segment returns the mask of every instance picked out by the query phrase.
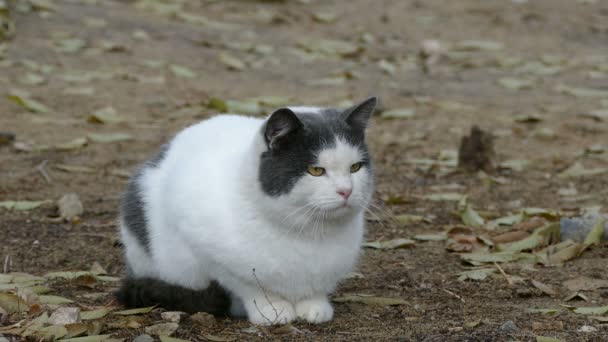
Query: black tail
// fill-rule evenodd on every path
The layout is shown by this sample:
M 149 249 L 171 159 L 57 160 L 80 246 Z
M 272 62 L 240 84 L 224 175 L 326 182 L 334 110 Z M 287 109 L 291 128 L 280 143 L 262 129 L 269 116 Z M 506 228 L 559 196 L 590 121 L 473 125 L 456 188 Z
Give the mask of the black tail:
M 124 278 L 121 287 L 116 293 L 116 297 L 120 303 L 129 308 L 136 308 L 157 305 L 165 309 L 181 311 L 189 313 L 206 312 L 218 316 L 229 316 L 231 301 L 227 291 L 214 281 L 205 290 L 193 290 L 179 286 L 170 284 L 161 280 L 150 278 Z

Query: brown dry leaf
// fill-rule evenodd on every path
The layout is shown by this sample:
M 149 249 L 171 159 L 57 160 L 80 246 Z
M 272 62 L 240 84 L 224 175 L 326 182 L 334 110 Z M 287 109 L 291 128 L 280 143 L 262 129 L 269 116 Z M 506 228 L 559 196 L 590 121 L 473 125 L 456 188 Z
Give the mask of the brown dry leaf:
M 409 303 L 404 300 L 399 298 L 377 297 L 372 295 L 358 294 L 349 294 L 342 296 L 333 298 L 332 301 L 340 303 L 349 302 L 360 303 L 368 305 L 394 306 L 397 305 L 406 305 Z
M 69 299 L 58 296 L 50 295 L 41 295 L 40 297 L 39 295 L 40 302 L 43 304 L 66 304 L 73 303 L 73 301 Z
M 572 291 L 591 291 L 596 290 L 602 288 L 608 288 L 608 280 L 587 277 L 585 276 L 579 276 L 581 277 L 573 278 L 562 283 L 567 288 Z
M 22 299 L 16 295 L 9 293 L 0 293 L 0 306 L 9 313 L 21 312 L 25 312 L 29 310 L 29 305 Z
M 376 249 L 391 249 L 406 248 L 411 247 L 415 245 L 415 241 L 408 239 L 401 238 L 399 239 L 380 241 L 376 241 L 363 243 L 363 247 L 366 247 Z
M 89 325 L 85 323 L 74 323 L 70 324 L 67 324 L 64 326 L 67 331 L 67 337 L 70 338 L 79 336 L 83 335 L 88 332 L 89 326 Z
M 532 285 L 544 293 L 550 296 L 554 296 L 557 295 L 557 294 L 555 290 L 549 286 L 539 281 L 534 280 L 532 279 L 531 281 Z
M 62 171 L 76 173 L 95 173 L 96 169 L 90 167 L 78 165 L 58 164 L 57 164 L 53 166 L 54 168 Z
M 574 292 L 572 293 L 564 298 L 563 297 L 563 301 L 567 302 L 576 299 L 581 299 L 585 301 L 589 301 L 589 298 L 585 295 L 579 292 Z
M 80 276 L 79 276 L 72 281 L 72 283 L 79 286 L 86 287 L 92 289 L 96 286 L 98 281 L 96 277 L 90 274 L 85 274 Z
M 104 307 L 99 309 L 86 311 L 81 312 L 80 316 L 82 320 L 94 320 L 99 319 L 104 317 L 115 309 L 116 308 L 110 307 Z

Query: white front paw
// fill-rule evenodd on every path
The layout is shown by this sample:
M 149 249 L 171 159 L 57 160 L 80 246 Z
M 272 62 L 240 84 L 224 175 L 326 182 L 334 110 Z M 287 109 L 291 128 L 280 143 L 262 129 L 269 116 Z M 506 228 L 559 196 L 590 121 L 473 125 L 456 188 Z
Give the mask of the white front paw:
M 320 298 L 316 299 L 309 299 L 298 302 L 295 307 L 296 311 L 297 317 L 305 320 L 309 322 L 314 324 L 326 322 L 332 319 L 333 315 L 333 309 L 329 302 L 328 302 L 326 298 Z
M 257 325 L 276 325 L 285 324 L 295 320 L 296 316 L 293 306 L 290 302 L 282 300 L 275 300 L 270 303 L 266 300 L 261 300 L 260 302 L 256 302 L 252 309 L 248 310 L 248 317 L 250 322 Z

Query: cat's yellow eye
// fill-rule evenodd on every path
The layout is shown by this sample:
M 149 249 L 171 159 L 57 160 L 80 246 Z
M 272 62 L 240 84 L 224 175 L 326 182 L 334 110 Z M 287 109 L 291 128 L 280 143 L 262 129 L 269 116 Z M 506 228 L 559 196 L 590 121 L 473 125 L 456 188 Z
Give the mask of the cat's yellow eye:
M 319 167 L 309 166 L 307 170 L 310 175 L 317 177 L 321 176 L 325 173 L 325 169 L 321 167 Z
M 358 163 L 352 164 L 350 168 L 350 172 L 353 173 L 355 173 L 361 169 L 363 163 L 359 162 Z

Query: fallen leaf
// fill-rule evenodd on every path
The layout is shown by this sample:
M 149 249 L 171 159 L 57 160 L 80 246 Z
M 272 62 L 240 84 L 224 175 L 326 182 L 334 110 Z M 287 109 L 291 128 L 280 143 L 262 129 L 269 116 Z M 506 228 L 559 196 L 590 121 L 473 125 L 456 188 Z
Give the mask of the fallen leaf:
M 466 40 L 458 43 L 453 47 L 455 50 L 472 51 L 496 51 L 501 50 L 505 47 L 502 43 L 493 41 L 484 41 L 470 40 Z
M 39 297 L 40 303 L 45 304 L 67 304 L 75 302 L 69 299 L 58 296 L 50 295 L 42 295 L 40 296 Z
M 175 64 L 171 64 L 170 66 L 169 64 L 169 69 L 174 75 L 178 77 L 192 79 L 196 77 L 197 76 L 195 72 L 188 68 L 187 67 Z
M 230 54 L 225 52 L 222 52 L 218 54 L 218 58 L 220 62 L 226 66 L 229 70 L 237 71 L 241 71 L 245 70 L 246 66 L 246 65 L 243 61 L 236 57 Z
M 496 253 L 479 253 L 461 254 L 460 257 L 465 261 L 475 263 L 484 263 L 505 262 L 528 261 L 532 262 L 536 261 L 536 257 L 532 254 L 528 253 L 506 252 L 498 252 Z
M 108 334 L 106 335 L 97 335 L 82 337 L 70 338 L 60 340 L 63 342 L 121 342 L 124 340 L 122 339 L 117 339 L 109 337 L 112 335 Z
M 14 89 L 9 90 L 8 98 L 26 109 L 31 112 L 38 113 L 45 113 L 49 112 L 49 108 L 37 101 L 31 98 L 29 93 L 21 90 Z
M 0 207 L 11 210 L 24 211 L 35 209 L 45 204 L 53 202 L 49 200 L 45 200 L 43 201 L 4 201 L 0 202 Z
M 55 49 L 60 52 L 69 53 L 75 53 L 83 49 L 88 44 L 84 40 L 76 38 L 65 38 L 67 39 L 62 39 L 55 42 Z
M 67 331 L 67 338 L 71 338 L 83 335 L 89 331 L 89 324 L 83 323 L 75 323 L 71 324 L 68 324 L 64 326 Z
M 563 84 L 559 84 L 554 87 L 555 91 L 565 94 L 577 97 L 597 97 L 608 98 L 608 90 L 603 90 L 587 88 L 575 87 L 568 86 Z
M 30 73 L 26 73 L 25 75 L 19 78 L 19 82 L 25 85 L 40 85 L 46 83 L 46 78 L 38 74 Z
M 463 223 L 468 226 L 474 227 L 476 228 L 481 227 L 485 224 L 485 220 L 469 205 L 466 205 L 466 209 L 462 212 L 461 217 Z
M 92 289 L 97 285 L 97 278 L 94 276 L 90 274 L 84 274 L 72 280 L 72 284 L 85 287 Z
M 414 240 L 423 241 L 443 241 L 447 239 L 447 236 L 444 234 L 417 234 L 419 235 L 414 235 L 413 238 Z
M 608 316 L 590 316 L 587 318 L 592 319 L 598 321 L 602 323 L 608 323 Z
M 60 339 L 68 334 L 67 329 L 62 325 L 52 325 L 50 326 L 41 328 L 35 331 L 33 335 L 39 338 L 46 340 L 56 340 Z
M 585 276 L 579 276 L 579 277 L 567 280 L 562 284 L 567 288 L 572 291 L 591 291 L 596 290 L 602 288 L 608 288 L 608 280 L 587 277 Z
M 468 271 L 461 272 L 457 274 L 459 276 L 458 280 L 460 281 L 471 280 L 477 281 L 481 281 L 485 280 L 488 276 L 496 272 L 498 270 L 495 268 L 485 268 L 481 269 L 477 269 Z
M 86 137 L 79 137 L 67 142 L 54 145 L 55 148 L 59 150 L 72 150 L 81 148 L 87 145 L 88 141 Z
M 573 300 L 574 299 L 581 299 L 585 301 L 589 301 L 589 298 L 585 295 L 579 292 L 574 292 L 562 299 L 566 302 Z
M 112 314 L 125 316 L 130 315 L 143 314 L 151 312 L 156 306 L 153 306 L 149 307 L 140 308 L 125 310 L 115 312 Z
M 381 117 L 385 119 L 405 119 L 414 117 L 415 113 L 415 110 L 410 108 L 402 108 L 400 109 L 395 109 L 389 110 L 382 112 Z
M 552 309 L 532 308 L 533 309 L 528 309 L 525 311 L 532 313 L 537 313 L 548 314 L 552 315 L 555 314 L 561 310 L 557 309 Z
M 376 241 L 363 243 L 361 246 L 376 249 L 391 249 L 406 248 L 411 247 L 415 245 L 415 241 L 408 239 L 401 238 L 399 239 L 380 241 Z
M 206 334 L 202 337 L 209 341 L 216 342 L 230 342 L 235 341 L 238 339 L 235 337 L 226 337 L 215 335 L 210 334 Z M 290 324 L 282 326 L 282 327 L 291 326 L 289 325 Z M 276 334 L 276 330 L 272 332 Z M 294 329 L 296 329 L 295 326 Z
M 457 202 L 461 200 L 464 196 L 464 195 L 457 193 L 436 193 L 432 194 L 423 196 L 423 198 L 433 201 L 452 201 Z
M 391 306 L 402 305 L 406 305 L 409 303 L 402 299 L 398 298 L 378 297 L 371 295 L 353 294 L 345 295 L 340 297 L 336 297 L 331 300 L 334 302 L 342 303 L 347 302 L 359 303 L 369 305 Z
M 29 306 L 24 300 L 17 296 L 13 294 L 9 293 L 4 293 L 0 292 L 0 307 L 7 311 L 8 313 L 25 312 L 29 311 Z
M 397 69 L 397 67 L 392 63 L 384 59 L 383 59 L 378 62 L 378 67 L 384 72 L 389 75 L 393 75 L 396 73 Z
M 337 20 L 337 16 L 335 13 L 323 11 L 324 12 L 317 12 L 313 13 L 313 19 L 318 22 L 323 23 L 332 23 L 336 21 Z
M 98 143 L 111 143 L 127 141 L 135 139 L 132 134 L 126 133 L 90 133 L 86 136 L 92 141 Z
M 557 338 L 542 336 L 538 335 L 540 336 L 536 336 L 536 342 L 564 342 L 566 341 Z
M 499 167 L 505 169 L 510 169 L 514 171 L 520 172 L 524 170 L 530 163 L 530 161 L 528 160 L 519 160 L 516 159 L 512 160 L 508 160 L 503 162 L 499 164 Z
M 599 109 L 597 110 L 593 110 L 580 114 L 583 116 L 589 117 L 597 121 L 603 121 L 608 120 L 608 109 Z
M 95 310 L 84 311 L 80 313 L 80 318 L 83 320 L 94 320 L 102 318 L 114 310 L 114 308 L 110 307 L 103 307 L 103 308 Z
M 564 178 L 581 177 L 594 176 L 605 173 L 608 173 L 608 168 L 602 168 L 586 169 L 580 162 L 576 162 L 571 166 L 556 176 L 559 178 Z
M 536 123 L 540 122 L 544 119 L 541 115 L 533 113 L 534 114 L 526 114 L 518 115 L 514 117 L 514 121 L 520 123 Z
M 246 114 L 257 115 L 261 113 L 262 109 L 257 101 L 247 100 L 240 101 L 234 100 L 228 100 L 225 102 L 227 109 L 227 111 L 231 113 L 242 114 Z
M 298 43 L 299 46 L 305 50 L 319 53 L 332 56 L 338 56 L 345 57 L 354 55 L 362 50 L 359 46 L 350 42 L 341 40 L 335 40 L 321 39 L 323 40 L 306 41 Z
M 534 85 L 534 81 L 530 80 L 507 77 L 505 77 L 498 80 L 498 84 L 504 87 L 505 88 L 512 90 L 517 90 L 532 89 Z
M 406 225 L 419 223 L 423 221 L 424 220 L 424 216 L 405 214 L 400 214 L 402 215 L 397 215 L 394 217 L 396 221 L 402 225 Z
M 593 226 L 590 231 L 586 237 L 583 243 L 587 246 L 595 245 L 599 245 L 601 242 L 604 235 L 606 219 L 601 218 L 597 220 L 597 221 Z
M 530 235 L 528 232 L 520 230 L 516 230 L 518 231 L 513 231 L 504 233 L 493 237 L 491 238 L 494 243 L 497 244 L 503 244 L 521 240 L 529 236 Z
M 73 272 L 67 271 L 62 271 L 58 272 L 50 272 L 45 274 L 43 278 L 52 279 L 62 278 L 64 279 L 71 280 L 83 275 L 90 274 L 92 274 L 90 272 L 86 271 L 77 271 Z
M 95 111 L 88 117 L 87 121 L 91 123 L 104 124 L 115 124 L 122 123 L 126 121 L 124 118 L 119 115 L 113 107 L 110 106 L 99 109 Z
M 589 315 L 603 315 L 607 313 L 608 313 L 608 306 L 603 306 L 599 307 L 579 307 L 574 309 L 573 312 L 580 314 Z
M 558 294 L 556 292 L 554 289 L 547 285 L 539 281 L 537 281 L 532 279 L 531 281 L 532 285 L 538 289 L 542 292 L 550 296 L 554 296 Z
M 90 87 L 68 87 L 63 90 L 63 94 L 68 95 L 73 95 L 90 96 L 95 94 L 95 89 Z
M 95 173 L 96 169 L 90 167 L 78 165 L 58 164 L 52 166 L 56 169 L 67 172 L 82 173 Z

